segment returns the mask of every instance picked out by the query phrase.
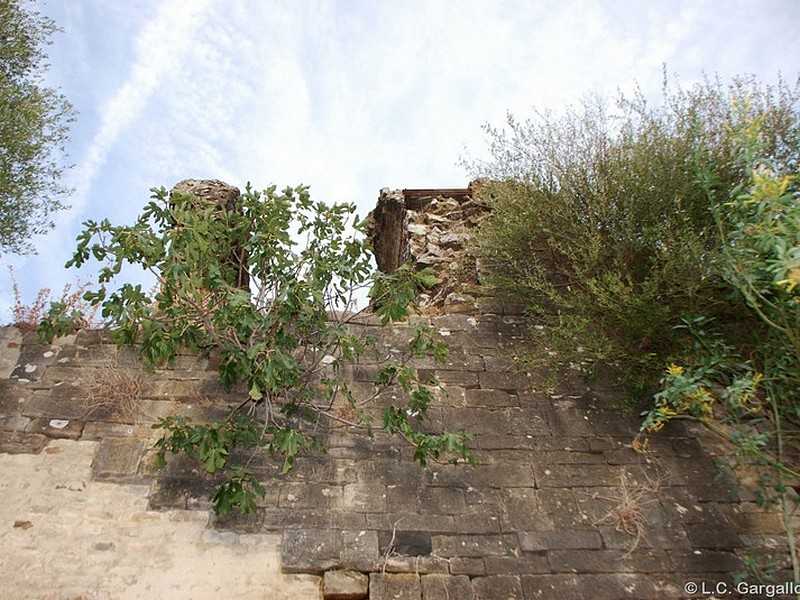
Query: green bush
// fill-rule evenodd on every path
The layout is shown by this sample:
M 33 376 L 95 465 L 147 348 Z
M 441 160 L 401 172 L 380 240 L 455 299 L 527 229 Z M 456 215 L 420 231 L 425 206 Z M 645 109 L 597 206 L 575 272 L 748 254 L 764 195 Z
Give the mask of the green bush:
M 800 479 L 800 184 L 800 146 L 795 138 L 784 155 L 769 154 L 763 135 L 764 119 L 756 117 L 731 133 L 738 144 L 737 158 L 746 176 L 741 186 L 733 189 L 727 199 L 718 198 L 710 186 L 709 192 L 721 242 L 717 266 L 727 286 L 742 298 L 753 319 L 749 343 L 744 346 L 740 337 L 721 334 L 705 316 L 685 319 L 682 325 L 692 341 L 664 374 L 653 408 L 645 414 L 642 436 L 658 431 L 666 423 L 675 419 L 692 419 L 732 443 L 735 466 L 746 465 L 759 474 L 759 501 L 765 505 L 777 504 L 781 507 L 795 580 L 800 577 L 792 519 L 800 503 L 796 490 Z M 713 182 L 713 173 L 703 180 Z
M 491 160 L 469 164 L 473 175 L 482 179 L 493 209 L 478 231 L 478 250 L 496 266 L 491 280 L 499 292 L 526 301 L 531 314 L 552 325 L 550 342 L 562 360 L 575 360 L 574 349 L 580 346 L 588 356 L 623 365 L 623 379 L 631 392 L 648 392 L 666 358 L 680 348 L 681 333 L 673 328 L 686 315 L 701 313 L 726 320 L 753 319 L 744 302 L 733 299 L 720 269 L 721 235 L 713 208 L 717 198 L 726 199 L 745 176 L 735 136 L 743 124 L 757 116 L 762 122 L 761 137 L 764 151 L 776 161 L 789 162 L 798 137 L 797 87 L 760 85 L 752 79 L 740 78 L 727 85 L 708 80 L 688 90 L 665 83 L 662 104 L 652 107 L 641 94 L 620 97 L 611 107 L 595 96 L 560 114 L 537 112 L 532 119 L 520 121 L 509 115 L 506 129 L 486 128 L 490 139 Z
M 183 350 L 220 353 L 220 382 L 227 389 L 244 384 L 242 403 L 223 421 L 195 424 L 180 416 L 163 418 L 154 427 L 165 433 L 157 445 L 158 464 L 164 466 L 168 454 L 181 452 L 198 461 L 209 474 L 225 470 L 231 474 L 214 495 L 215 509 L 222 514 L 234 508 L 244 512 L 255 509 L 254 496 L 265 492 L 258 480 L 243 468 L 251 455 L 262 447 L 280 458 L 286 473 L 299 453 L 322 446 L 314 434 L 320 421 L 335 421 L 367 430 L 371 416 L 369 399 L 353 398 L 342 370 L 367 351 L 368 341 L 347 325 L 351 315 L 342 311 L 352 303 L 354 291 L 375 281 L 372 293 L 376 313 L 385 324 L 406 318 L 416 291 L 434 282 L 429 272 L 404 267 L 390 275 L 372 273 L 370 250 L 360 223 L 354 222 L 355 205 L 312 202 L 306 187 L 256 192 L 248 188 L 235 210 L 224 210 L 188 195 L 157 190 L 134 226 L 114 226 L 107 222 L 87 222 L 69 266 L 79 267 L 91 259 L 100 260 L 99 290 L 83 296 L 94 306 L 102 306 L 102 316 L 118 344 L 137 346 L 147 368 L 170 363 Z M 444 456 L 473 461 L 464 432 L 434 434 L 422 428 L 436 381 L 419 381 L 409 361 L 412 356 L 429 356 L 442 361 L 448 352 L 427 327 L 417 326 L 404 358 L 382 356 L 376 394 L 393 387 L 407 405 L 386 407 L 381 414 L 381 426 L 389 435 L 398 434 L 414 447 L 413 458 L 421 463 Z M 113 292 L 108 287 L 127 263 L 151 271 L 159 282 L 153 296 L 143 292 L 141 286 L 125 283 Z M 63 334 L 77 318 L 58 305 L 51 310 L 41 329 L 46 336 Z M 249 289 L 242 289 L 242 280 L 249 281 Z

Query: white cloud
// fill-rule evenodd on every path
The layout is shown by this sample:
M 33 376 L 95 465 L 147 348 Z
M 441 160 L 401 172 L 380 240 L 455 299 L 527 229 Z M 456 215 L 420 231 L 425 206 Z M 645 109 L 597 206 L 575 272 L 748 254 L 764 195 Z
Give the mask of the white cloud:
M 134 55 L 129 72 L 123 84 L 100 108 L 100 124 L 85 155 L 81 160 L 76 173 L 73 215 L 80 212 L 92 191 L 92 185 L 106 162 L 109 153 L 122 133 L 135 121 L 145 108 L 149 99 L 167 74 L 179 65 L 183 52 L 208 5 L 208 0 L 170 0 L 160 4 L 152 19 L 137 36 L 134 42 Z
M 86 0 L 70 22 L 85 43 L 66 46 L 74 53 L 50 57 L 67 96 L 80 95 L 88 103 L 74 129 L 74 209 L 64 217 L 60 232 L 73 238 L 80 220 L 136 210 L 150 185 L 170 185 L 185 177 L 217 177 L 241 186 L 250 179 L 255 185 L 309 183 L 316 198 L 357 201 L 363 213 L 373 207 L 379 188 L 464 185 L 468 176 L 456 163 L 465 145 L 473 155 L 485 152 L 481 123 L 502 125 L 506 110 L 524 118 L 533 106 L 558 108 L 593 90 L 611 97 L 619 87 L 629 92 L 637 80 L 646 94 L 659 94 L 663 63 L 684 84 L 694 83 L 702 74 L 752 72 L 769 81 L 779 69 L 791 80 L 800 72 L 800 41 L 791 28 L 800 18 L 800 2 L 764 0 L 756 7 L 745 0 L 731 0 L 722 11 L 714 0 L 622 0 L 612 3 L 595 0 L 479 1 L 419 0 L 375 2 L 263 2 L 259 0 L 149 0 L 126 5 Z M 58 269 L 67 256 L 31 258 L 25 277 L 58 285 L 73 276 Z M 48 246 L 54 254 L 58 245 L 48 238 Z M 113 54 L 114 61 L 104 60 L 103 50 Z

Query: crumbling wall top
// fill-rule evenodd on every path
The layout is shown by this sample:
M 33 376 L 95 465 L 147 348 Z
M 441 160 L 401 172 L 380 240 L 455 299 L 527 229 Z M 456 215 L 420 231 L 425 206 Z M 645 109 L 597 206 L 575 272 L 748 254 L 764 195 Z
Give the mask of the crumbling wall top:
M 390 273 L 409 260 L 413 260 L 418 269 L 430 268 L 439 280 L 438 284 L 417 299 L 427 313 L 446 312 L 479 312 L 479 299 L 488 296 L 488 288 L 482 284 L 483 267 L 471 244 L 475 228 L 489 209 L 489 204 L 481 198 L 479 182 L 475 181 L 465 188 L 381 190 L 376 207 L 368 216 L 368 231 L 379 270 Z

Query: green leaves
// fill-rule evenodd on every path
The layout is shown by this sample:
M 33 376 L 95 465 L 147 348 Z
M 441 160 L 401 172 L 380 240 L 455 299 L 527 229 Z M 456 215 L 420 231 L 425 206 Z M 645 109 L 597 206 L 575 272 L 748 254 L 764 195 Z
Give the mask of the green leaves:
M 368 345 L 340 316 L 357 290 L 368 285 L 372 270 L 368 244 L 355 217 L 355 205 L 314 203 L 304 185 L 278 192 L 274 186 L 258 193 L 248 185 L 244 194 L 224 209 L 184 193 L 168 194 L 164 188 L 152 190 L 152 200 L 132 226 L 115 226 L 107 221 L 87 221 L 69 265 L 79 267 L 92 260 L 101 262 L 99 291 L 84 296 L 94 307 L 99 305 L 118 345 L 136 345 L 148 370 L 171 363 L 183 351 L 211 353 L 218 357 L 220 382 L 227 391 L 242 386 L 242 402 L 225 420 L 194 424 L 180 416 L 163 418 L 154 427 L 164 432 L 157 444 L 156 463 L 164 467 L 169 454 L 181 453 L 198 462 L 208 474 L 232 473 L 213 496 L 216 512 L 251 511 L 264 488 L 243 466 L 243 454 L 265 448 L 281 461 L 284 475 L 301 453 L 323 449 L 313 432 L 322 419 L 338 420 L 337 405 L 341 404 L 354 414 L 348 425 L 368 429 L 369 412 L 357 403 L 340 374 L 342 365 L 358 361 Z M 397 387 L 407 399 L 407 407 L 385 422 L 386 429 L 412 444 L 419 463 L 451 452 L 470 460 L 463 434 L 432 435 L 419 430 L 433 399 L 433 381 L 419 383 L 415 369 L 402 361 L 389 364 L 378 380 L 379 390 Z M 428 270 L 417 272 L 409 263 L 391 275 L 376 274 L 371 294 L 384 324 L 405 319 L 418 291 L 437 282 Z M 431 356 L 443 362 L 448 350 L 428 327 L 416 326 L 407 357 Z M 138 286 L 124 283 L 115 290 L 106 289 L 127 264 L 147 269 L 158 279 L 157 289 L 149 296 Z M 51 336 L 65 329 L 70 317 L 58 307 L 41 330 Z M 244 271 L 250 287 L 242 289 L 241 276 Z
M 662 102 L 654 104 L 637 92 L 611 101 L 596 96 L 558 113 L 539 111 L 524 121 L 509 117 L 505 128 L 489 128 L 491 160 L 472 164 L 473 176 L 484 177 L 483 194 L 492 201 L 492 212 L 480 223 L 477 244 L 499 293 L 526 305 L 552 332 L 545 341 L 562 365 L 598 358 L 627 366 L 621 381 L 633 395 L 642 387 L 646 398 L 669 357 L 680 350 L 681 338 L 672 328 L 682 315 L 703 311 L 710 316 L 749 318 L 743 305 L 732 302 L 718 267 L 725 247 L 712 210 L 715 205 L 725 220 L 733 211 L 725 204 L 744 180 L 739 131 L 751 117 L 762 121 L 758 144 L 781 165 L 795 160 L 800 89 L 795 85 L 767 86 L 742 76 L 726 85 L 710 79 L 687 90 L 667 81 Z M 790 289 L 795 258 L 789 256 L 790 242 L 784 255 L 776 241 L 772 277 Z M 770 230 L 777 234 L 787 221 L 784 216 L 773 220 Z
M 407 262 L 390 274 L 379 272 L 375 274 L 369 295 L 374 304 L 376 314 L 381 317 L 382 325 L 404 320 L 409 314 L 409 306 L 413 305 L 418 293 L 436 284 L 438 280 L 428 268 L 416 271 L 413 262 Z
M 44 86 L 43 75 L 48 67 L 45 49 L 57 28 L 51 20 L 25 3 L 14 1 L 0 2 L 0 148 L 2 175 L 0 179 L 0 252 L 24 254 L 34 251 L 31 241 L 34 235 L 43 233 L 52 228 L 51 214 L 67 208 L 63 201 L 70 192 L 61 182 L 66 158 L 64 147 L 68 137 L 70 123 L 74 121 L 76 113 L 72 105 L 57 90 Z

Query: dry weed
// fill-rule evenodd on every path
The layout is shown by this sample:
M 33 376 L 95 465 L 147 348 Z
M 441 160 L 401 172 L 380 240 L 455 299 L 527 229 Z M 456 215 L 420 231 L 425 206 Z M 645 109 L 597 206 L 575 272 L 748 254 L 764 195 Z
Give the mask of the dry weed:
M 140 368 L 119 365 L 119 359 L 114 358 L 109 360 L 105 365 L 92 370 L 88 381 L 87 394 L 84 400 L 84 406 L 89 410 L 88 415 L 99 412 L 116 414 L 127 422 L 135 422 L 144 417 L 141 404 L 141 393 L 144 375 L 144 371 Z
M 602 525 L 613 525 L 616 531 L 623 532 L 634 538 L 631 546 L 623 557 L 630 557 L 646 534 L 646 523 L 643 510 L 646 505 L 658 501 L 658 495 L 661 489 L 661 483 L 659 479 L 653 480 L 648 477 L 646 483 L 640 484 L 632 483 L 627 473 L 623 470 L 620 474 L 620 481 L 619 496 L 605 499 L 614 501 L 617 505 L 605 515 L 594 523 L 595 526 Z
M 37 330 L 42 319 L 47 315 L 51 302 L 51 291 L 48 287 L 40 289 L 35 299 L 29 305 L 23 302 L 18 283 L 14 276 L 13 269 L 9 267 L 14 299 L 12 310 L 13 325 L 22 331 L 33 331 Z M 80 325 L 83 328 L 89 328 L 97 325 L 96 318 L 99 307 L 90 305 L 82 297 L 92 284 L 86 282 L 82 283 L 78 282 L 74 288 L 70 283 L 65 285 L 58 301 L 66 306 L 67 314 L 78 311 L 83 314 L 84 318 Z

